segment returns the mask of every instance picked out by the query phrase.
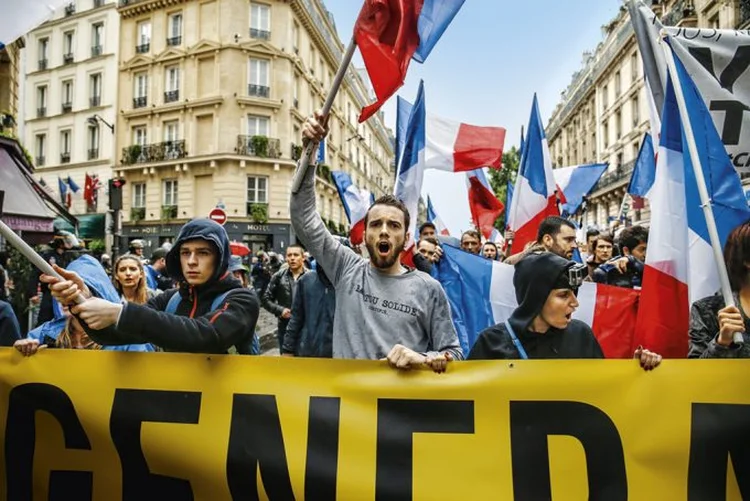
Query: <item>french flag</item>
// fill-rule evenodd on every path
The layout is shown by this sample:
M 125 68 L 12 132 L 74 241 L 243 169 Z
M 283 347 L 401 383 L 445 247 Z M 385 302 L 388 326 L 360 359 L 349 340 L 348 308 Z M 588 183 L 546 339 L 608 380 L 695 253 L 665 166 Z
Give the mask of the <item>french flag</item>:
M 432 272 L 444 288 L 449 301 L 453 321 L 464 353 L 468 353 L 482 330 L 506 320 L 517 306 L 513 281 L 514 267 L 467 253 L 445 244 L 443 256 Z M 580 305 L 573 317 L 586 323 L 592 328 L 607 358 L 631 358 L 637 313 L 639 291 L 587 282 L 579 290 L 578 297 Z
M 653 186 L 656 175 L 656 159 L 651 133 L 646 133 L 642 142 L 627 191 L 634 200 L 633 209 L 640 209 L 644 207 L 643 199 L 650 198 L 651 190 Z
M 430 197 L 428 194 L 427 201 L 427 220 L 435 225 L 436 233 L 443 236 L 450 236 L 450 233 L 447 227 L 435 210 Z
M 484 169 L 467 172 L 467 179 L 469 199 L 469 205 L 472 217 L 472 221 L 486 239 L 494 242 L 499 240 L 500 235 L 494 225 L 495 221 L 502 213 L 505 209 L 505 205 L 497 198 L 486 177 Z
M 701 205 L 696 175 L 691 161 L 672 79 L 668 76 L 661 121 L 661 130 L 655 178 L 650 194 L 652 218 L 643 281 L 642 300 L 638 315 L 636 342 L 667 357 L 684 358 L 688 350 L 689 307 L 692 302 L 715 293 L 720 289 L 717 264 L 712 251 L 705 217 Z M 732 165 L 701 96 L 679 59 L 674 57 L 679 82 L 674 82 L 681 87 L 694 138 L 722 247 L 732 229 L 750 218 L 739 177 Z
M 359 48 L 376 96 L 376 102 L 363 108 L 358 121 L 363 122 L 377 112 L 380 108 L 403 84 L 411 58 L 423 63 L 466 0 L 365 0 L 354 28 L 354 38 Z
M 332 171 L 331 175 L 345 210 L 346 215 L 351 227 L 350 232 L 350 240 L 353 245 L 360 245 L 364 240 L 364 221 L 367 212 L 372 203 L 372 193 L 367 190 L 357 188 L 353 183 L 350 176 L 346 173 L 341 171 Z
M 428 114 L 426 124 L 426 139 L 425 168 L 456 172 L 470 171 L 484 167 L 489 167 L 499 169 L 502 165 L 502 156 L 506 130 L 501 127 L 479 126 L 453 121 Z
M 564 198 L 564 203 L 562 204 L 563 214 L 571 215 L 576 213 L 583 202 L 583 198 L 589 194 L 601 177 L 607 168 L 607 164 L 588 164 L 584 165 L 574 166 L 553 169 L 555 181 Z
M 509 226 L 515 233 L 512 247 L 513 253 L 521 252 L 528 243 L 536 240 L 539 225 L 544 218 L 554 215 L 559 215 L 555 191 L 556 187 L 547 141 L 538 106 L 536 93 L 534 96 L 524 149 L 513 195 L 512 205 L 508 214 Z
M 397 121 L 397 130 L 403 130 L 402 150 L 398 159 L 396 181 L 394 187 L 394 196 L 402 201 L 409 211 L 411 220 L 409 230 L 409 240 L 406 244 L 407 252 L 414 243 L 419 202 L 424 175 L 425 133 L 425 124 L 426 118 L 425 109 L 424 86 L 421 80 L 416 99 L 413 105 L 399 97 L 398 102 Z M 408 108 L 408 121 L 405 126 L 400 122 L 406 114 Z

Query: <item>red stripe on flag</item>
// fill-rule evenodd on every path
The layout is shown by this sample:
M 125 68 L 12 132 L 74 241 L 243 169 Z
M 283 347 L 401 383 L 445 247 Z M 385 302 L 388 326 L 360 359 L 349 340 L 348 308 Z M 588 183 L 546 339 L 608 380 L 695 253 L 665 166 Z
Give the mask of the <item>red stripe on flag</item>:
M 502 164 L 502 154 L 506 130 L 499 127 L 483 127 L 460 123 L 458 134 L 454 146 L 454 172 L 470 171 L 482 167 L 500 168 Z
M 632 358 L 634 350 L 633 343 L 637 318 L 640 292 L 636 290 L 600 284 L 597 284 L 597 292 L 592 329 L 604 353 L 606 358 Z
M 643 287 L 637 321 L 633 347 L 640 345 L 667 358 L 685 358 L 688 352 L 689 304 L 688 286 L 669 274 L 648 265 L 644 269 Z
M 469 178 L 470 183 L 469 194 L 469 204 L 473 222 L 479 229 L 485 238 L 489 239 L 494 228 L 495 221 L 504 210 L 505 208 L 502 202 L 497 199 L 480 181 L 475 175 Z
M 353 225 L 350 230 L 350 242 L 354 245 L 359 245 L 363 243 L 364 239 L 364 229 L 365 231 L 364 218 Z
M 524 225 L 516 230 L 512 244 L 511 250 L 513 254 L 524 252 L 526 244 L 537 241 L 537 234 L 539 226 L 544 219 L 549 216 L 559 216 L 559 212 L 555 195 L 548 197 L 548 203 L 544 210 L 539 213 Z

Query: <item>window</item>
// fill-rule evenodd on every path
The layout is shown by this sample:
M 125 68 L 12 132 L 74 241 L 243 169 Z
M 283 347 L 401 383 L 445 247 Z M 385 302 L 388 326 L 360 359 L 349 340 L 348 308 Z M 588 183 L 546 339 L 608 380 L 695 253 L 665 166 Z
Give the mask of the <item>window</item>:
M 150 21 L 146 21 L 138 23 L 137 28 L 137 38 L 136 53 L 147 53 L 150 49 L 151 27 Z
M 312 43 L 310 45 L 310 59 L 309 61 L 310 71 L 313 76 L 315 73 L 315 65 L 317 61 L 317 55 L 316 50 Z
M 251 58 L 249 61 L 248 70 L 248 95 L 252 96 L 269 97 L 270 92 L 269 85 L 269 60 Z
M 37 116 L 42 117 L 46 116 L 47 98 L 47 85 L 42 85 L 37 88 Z
M 67 80 L 62 82 L 62 112 L 64 113 L 72 111 L 73 91 L 73 80 Z
M 616 97 L 620 95 L 621 93 L 621 74 L 618 70 L 615 75 L 615 95 Z
M 639 99 L 637 95 L 633 97 L 632 106 L 633 125 L 634 127 L 638 125 L 640 121 L 639 103 Z
M 639 71 L 638 66 L 639 68 L 638 53 L 635 53 L 631 55 L 631 73 L 632 81 L 634 82 L 637 80 Z
M 135 74 L 134 85 L 135 83 L 134 94 L 134 108 L 145 107 L 147 103 L 148 89 L 148 73 L 141 73 L 136 75 Z
M 638 142 L 635 142 L 633 145 L 632 151 L 633 151 L 632 157 L 633 159 L 637 159 L 640 151 L 640 146 Z
M 98 159 L 99 155 L 99 126 L 88 126 L 88 160 Z
M 295 54 L 299 54 L 299 37 L 300 29 L 299 24 L 295 21 L 294 20 L 293 27 L 292 35 L 293 41 L 293 47 Z
M 603 146 L 606 150 L 609 144 L 609 125 L 607 121 L 603 125 Z
M 180 45 L 182 41 L 182 13 L 174 13 L 169 18 L 169 30 L 168 34 L 167 45 L 173 46 L 176 45 Z
M 64 64 L 68 64 L 73 62 L 74 58 L 74 31 L 68 31 L 63 34 L 63 60 Z
M 622 132 L 622 114 L 620 109 L 618 109 L 615 114 L 615 139 L 618 140 L 620 139 Z
M 247 203 L 257 203 L 264 204 L 268 203 L 267 188 L 268 178 L 265 177 L 249 176 L 247 180 Z
M 177 120 L 164 123 L 164 141 L 169 142 L 178 141 L 178 136 L 179 124 Z
M 250 17 L 250 34 L 251 38 L 256 38 L 266 40 L 270 39 L 270 6 L 261 3 L 251 2 Z
M 45 164 L 46 140 L 46 134 L 37 134 L 35 139 L 36 165 L 41 166 Z
M 294 108 L 298 109 L 299 107 L 299 86 L 300 84 L 299 77 L 295 72 L 293 79 L 293 104 Z
M 49 39 L 48 36 L 44 38 L 40 38 L 38 42 L 38 70 L 45 70 L 48 65 Z
M 166 82 L 165 89 L 166 87 L 164 103 L 167 103 L 177 101 L 179 98 L 180 76 L 180 68 L 177 66 L 171 66 L 166 69 L 165 78 Z
M 61 130 L 60 141 L 61 163 L 70 163 L 71 139 L 71 134 L 70 130 Z
M 145 126 L 133 127 L 133 144 L 136 145 L 145 146 L 147 143 L 147 130 Z
M 146 208 L 146 183 L 133 183 L 133 196 L 132 207 L 137 208 Z
M 178 182 L 177 180 L 165 180 L 163 183 L 163 194 L 164 192 L 163 205 L 166 206 L 177 206 Z
M 96 73 L 89 76 L 89 84 L 90 106 L 93 107 L 101 106 L 102 77 L 101 73 Z
M 248 135 L 252 136 L 259 135 L 269 137 L 269 119 L 265 117 L 250 115 L 248 117 Z
M 605 85 L 602 90 L 602 109 L 605 110 L 608 106 L 608 86 Z
M 91 49 L 93 58 L 102 54 L 102 48 L 104 40 L 104 27 L 103 23 L 97 23 L 92 25 L 92 47 Z

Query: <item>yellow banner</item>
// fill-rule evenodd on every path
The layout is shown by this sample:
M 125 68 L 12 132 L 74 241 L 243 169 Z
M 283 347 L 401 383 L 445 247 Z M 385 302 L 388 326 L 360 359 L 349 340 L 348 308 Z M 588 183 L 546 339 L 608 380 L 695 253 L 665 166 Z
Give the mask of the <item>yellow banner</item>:
M 232 500 L 409 500 L 582 499 L 625 500 L 678 499 L 705 500 L 750 498 L 750 361 L 666 361 L 653 372 L 643 372 L 635 361 L 545 361 L 452 363 L 447 373 L 438 375 L 427 371 L 400 373 L 379 362 L 48 350 L 26 359 L 10 348 L 0 350 L 0 418 L 4 431 L 2 475 L 3 494 L 7 500 Z

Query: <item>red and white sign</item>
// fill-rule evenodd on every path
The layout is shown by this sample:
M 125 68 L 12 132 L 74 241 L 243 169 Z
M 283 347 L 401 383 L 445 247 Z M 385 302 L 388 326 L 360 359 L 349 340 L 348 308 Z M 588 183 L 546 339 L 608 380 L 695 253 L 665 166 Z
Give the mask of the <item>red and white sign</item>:
M 209 218 L 219 224 L 223 226 L 227 221 L 227 217 L 226 212 L 222 209 L 217 207 L 211 210 L 209 214 Z

